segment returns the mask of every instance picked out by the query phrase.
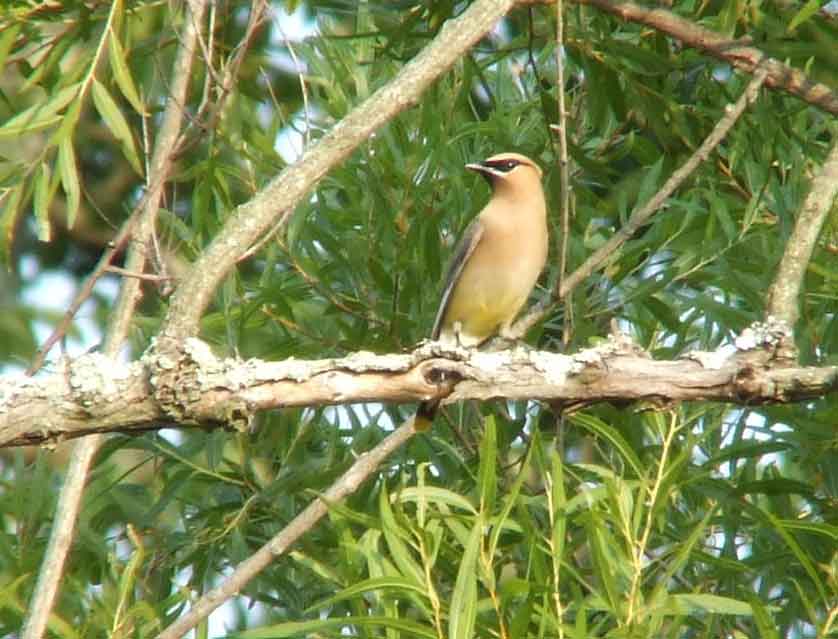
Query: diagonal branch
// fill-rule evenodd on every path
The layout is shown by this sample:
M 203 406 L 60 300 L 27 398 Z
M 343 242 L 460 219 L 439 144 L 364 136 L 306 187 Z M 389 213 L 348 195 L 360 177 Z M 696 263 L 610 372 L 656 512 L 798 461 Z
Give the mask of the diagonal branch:
M 766 85 L 772 88 L 783 90 L 830 113 L 838 114 L 838 93 L 827 85 L 810 80 L 804 72 L 768 56 L 763 51 L 750 45 L 750 41 L 743 39 L 731 39 L 715 31 L 705 28 L 666 9 L 646 7 L 634 3 L 615 0 L 571 0 L 580 4 L 590 5 L 628 21 L 646 25 L 670 36 L 689 46 L 722 60 L 747 73 L 753 73 L 758 66 L 763 66 L 767 71 Z M 555 0 L 519 0 L 521 4 L 552 4 Z
M 371 450 L 360 455 L 353 465 L 321 496 L 315 499 L 274 537 L 246 560 L 240 563 L 229 577 L 219 586 L 209 591 L 191 606 L 190 610 L 161 632 L 156 639 L 178 639 L 193 628 L 227 600 L 237 595 L 249 581 L 270 564 L 275 558 L 284 554 L 293 543 L 312 528 L 328 511 L 329 504 L 337 502 L 356 491 L 365 480 L 373 474 L 387 457 L 410 440 L 416 433 L 411 421 L 397 429 Z
M 625 225 L 587 259 L 579 268 L 562 280 L 557 296 L 558 300 L 563 299 L 594 272 L 616 256 L 618 249 L 655 215 L 664 205 L 666 201 L 721 142 L 749 105 L 756 99 L 759 90 L 766 78 L 768 72 L 760 67 L 736 103 L 726 107 L 725 114 L 691 157 L 677 170 L 673 173 L 657 193 L 642 207 L 634 211 Z M 548 297 L 535 305 L 531 311 L 514 325 L 513 334 L 522 335 L 547 314 L 557 301 L 556 297 Z
M 416 103 L 423 91 L 487 33 L 505 13 L 515 5 L 515 0 L 477 0 L 458 17 L 448 21 L 436 37 L 389 82 L 370 96 L 339 122 L 315 144 L 308 148 L 297 162 L 284 170 L 253 198 L 236 209 L 217 236 L 194 264 L 171 298 L 169 309 L 159 336 L 159 343 L 165 347 L 197 332 L 200 320 L 218 285 L 249 247 L 278 222 L 282 224 L 287 222 L 294 208 L 328 171 L 369 138 L 373 132 L 400 112 Z
M 197 37 L 205 8 L 204 0 L 195 0 L 189 4 L 184 35 L 173 70 L 174 81 L 152 157 L 148 179 L 149 189 L 144 199 L 144 207 L 136 216 L 132 215 L 119 235 L 124 239 L 132 238 L 125 267 L 132 272 L 143 273 L 146 263 L 146 245 L 155 228 L 163 186 L 171 168 L 171 157 L 179 135 Z M 74 531 L 90 466 L 101 443 L 102 435 L 87 438 L 76 445 L 59 497 L 49 542 L 44 556 L 21 635 L 22 639 L 40 639 L 43 635 L 53 605 L 69 550 L 72 544 Z M 133 315 L 141 296 L 141 280 L 137 278 L 125 278 L 122 282 L 118 299 L 107 329 L 104 351 L 107 356 L 115 356 L 128 333 Z M 113 257 L 113 250 L 106 256 L 108 261 Z M 100 267 L 108 263 L 100 260 Z M 96 275 L 105 271 L 97 269 Z
M 800 316 L 800 293 L 807 268 L 819 235 L 824 223 L 838 196 L 838 142 L 836 142 L 820 171 L 813 179 L 809 191 L 802 205 L 793 230 L 789 238 L 774 281 L 769 291 L 766 314 L 785 321 L 792 329 Z

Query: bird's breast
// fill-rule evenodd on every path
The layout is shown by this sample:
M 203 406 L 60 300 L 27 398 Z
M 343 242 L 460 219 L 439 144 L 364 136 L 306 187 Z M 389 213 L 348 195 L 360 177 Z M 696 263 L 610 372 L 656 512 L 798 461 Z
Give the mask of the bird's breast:
M 546 225 L 543 231 L 508 226 L 499 228 L 487 226 L 480 244 L 471 256 L 454 290 L 442 324 L 442 334 L 452 337 L 456 326 L 460 332 L 459 342 L 466 346 L 478 344 L 496 333 L 499 328 L 510 323 L 525 303 L 543 268 L 547 253 L 547 236 Z

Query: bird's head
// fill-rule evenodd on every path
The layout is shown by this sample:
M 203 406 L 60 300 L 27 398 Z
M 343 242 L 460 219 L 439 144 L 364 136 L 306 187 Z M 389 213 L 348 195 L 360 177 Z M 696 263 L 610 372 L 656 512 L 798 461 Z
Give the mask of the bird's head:
M 493 191 L 527 189 L 537 188 L 540 193 L 542 172 L 539 166 L 531 159 L 523 155 L 515 153 L 500 153 L 480 162 L 465 164 L 466 168 L 479 173 L 491 184 Z

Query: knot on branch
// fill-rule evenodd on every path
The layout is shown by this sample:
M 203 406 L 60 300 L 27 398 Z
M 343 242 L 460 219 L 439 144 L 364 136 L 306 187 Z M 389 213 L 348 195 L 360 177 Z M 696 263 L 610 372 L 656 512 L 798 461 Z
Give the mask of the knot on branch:
M 766 366 L 789 365 L 797 361 L 798 352 L 793 339 L 793 332 L 791 326 L 783 319 L 768 315 L 765 322 L 755 322 L 741 332 L 734 340 L 734 344 L 739 351 L 738 359 L 754 364 Z
M 241 385 L 245 380 L 236 380 L 234 374 L 237 369 L 231 360 L 217 358 L 206 343 L 196 338 L 188 338 L 179 343 L 165 342 L 165 348 L 160 347 L 164 342 L 153 341 L 151 346 L 141 358 L 148 372 L 148 380 L 154 399 L 165 414 L 180 423 L 199 423 L 208 421 L 206 406 L 198 408 L 206 393 L 218 389 L 228 389 Z M 208 420 L 225 424 L 237 430 L 246 430 L 252 422 L 253 410 L 243 402 L 222 402 L 223 412 L 211 415 Z
M 440 400 L 450 395 L 457 383 L 465 377 L 461 362 L 467 362 L 477 352 L 446 341 L 425 340 L 420 343 L 411 356 L 414 366 L 418 367 L 423 382 L 433 388 L 432 395 L 426 395 L 425 400 Z
M 736 398 L 740 401 L 745 401 L 758 398 L 764 403 L 766 397 L 774 397 L 776 390 L 773 385 L 768 382 L 751 366 L 744 366 L 737 371 L 732 381 L 735 389 Z
M 463 373 L 458 364 L 437 360 L 433 360 L 420 365 L 420 371 L 426 384 L 436 387 L 437 391 L 437 398 L 450 394 L 456 384 L 464 378 Z

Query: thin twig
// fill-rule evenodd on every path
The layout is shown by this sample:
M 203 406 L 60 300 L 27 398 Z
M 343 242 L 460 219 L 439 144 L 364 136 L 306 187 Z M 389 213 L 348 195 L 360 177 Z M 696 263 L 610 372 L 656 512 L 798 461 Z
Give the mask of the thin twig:
M 214 82 L 220 85 L 222 81 L 213 65 L 213 58 L 215 31 L 217 27 L 216 22 L 217 13 L 216 8 L 216 2 L 210 3 L 210 9 L 207 18 L 207 31 L 209 38 L 209 42 L 206 42 L 203 34 L 199 33 L 197 42 L 202 52 L 205 63 L 205 67 L 204 84 L 202 92 L 202 97 L 196 113 L 201 113 L 212 102 L 210 99 L 211 88 Z
M 161 632 L 156 639 L 179 639 L 226 601 L 239 593 L 249 581 L 265 568 L 277 557 L 284 554 L 293 543 L 312 528 L 328 512 L 329 504 L 338 502 L 356 491 L 365 480 L 371 476 L 388 456 L 408 442 L 416 433 L 411 419 L 388 436 L 370 451 L 359 456 L 353 464 L 322 496 L 315 499 L 273 538 L 247 559 L 238 565 L 231 575 L 219 586 L 209 591 L 191 606 L 190 610 Z
M 106 268 L 106 272 L 117 274 L 125 277 L 136 278 L 145 281 L 158 282 L 172 280 L 171 276 L 156 275 L 151 273 L 133 272 L 123 268 L 112 265 L 108 265 Z
M 96 283 L 108 269 L 113 259 L 124 247 L 133 232 L 141 213 L 145 208 L 149 193 L 146 193 L 124 223 L 116 237 L 110 242 L 108 248 L 102 255 L 93 271 L 85 280 L 81 288 L 50 335 L 36 353 L 30 366 L 27 371 L 27 375 L 33 375 L 41 369 L 47 355 L 55 345 L 63 338 L 70 326 L 76 314 L 84 303 L 91 295 Z
M 235 50 L 235 55 L 226 63 L 220 76 L 213 70 L 212 76 L 216 81 L 220 89 L 213 100 L 204 99 L 196 110 L 195 115 L 191 117 L 189 127 L 184 133 L 178 145 L 177 155 L 180 156 L 193 146 L 203 140 L 203 132 L 215 130 L 234 87 L 240 68 L 259 29 L 264 23 L 268 6 L 266 0 L 253 0 L 252 5 L 244 35 Z
M 270 242 L 273 240 L 282 228 L 282 224 L 278 222 L 262 237 L 254 244 L 245 251 L 236 261 L 238 263 L 248 260 L 256 254 Z
M 120 232 L 118 245 L 122 245 L 132 236 L 133 227 L 137 226 L 135 242 L 129 250 L 126 266 L 128 271 L 139 273 L 145 269 L 145 242 L 154 230 L 162 189 L 171 168 L 171 156 L 179 134 L 195 48 L 195 42 L 205 8 L 204 0 L 194 0 L 188 4 L 186 28 L 173 71 L 174 78 L 173 91 L 166 108 L 152 159 L 148 179 L 149 189 L 140 209 L 130 217 Z M 89 469 L 104 436 L 96 435 L 84 439 L 74 447 L 71 463 L 61 489 L 48 545 L 41 566 L 20 639 L 40 639 L 45 631 L 71 545 Z M 132 278 L 123 280 L 118 299 L 108 327 L 103 350 L 107 356 L 115 356 L 128 333 L 133 315 L 140 296 L 140 280 Z M 117 249 L 113 246 L 100 261 L 96 271 L 87 281 L 82 291 L 89 295 L 95 282 L 109 264 Z M 36 359 L 39 367 L 48 349 L 44 347 Z M 73 315 L 66 315 L 62 321 L 69 325 Z M 73 312 L 82 304 L 77 296 L 78 305 Z
M 546 91 L 547 83 L 543 81 L 536 62 L 534 53 L 535 35 L 534 12 L 531 6 L 528 10 L 528 28 L 527 57 L 528 63 L 531 68 L 536 87 L 538 92 L 542 92 Z M 552 114 L 544 111 L 543 123 L 546 129 L 548 139 L 555 155 L 555 144 L 552 135 L 550 135 L 550 126 L 549 122 L 552 118 Z M 527 83 L 522 81 L 521 86 L 525 93 L 526 98 L 531 99 L 526 90 Z
M 591 274 L 616 256 L 618 249 L 656 214 L 674 192 L 710 154 L 714 148 L 718 146 L 749 105 L 756 99 L 759 90 L 765 81 L 767 73 L 766 68 L 759 68 L 742 94 L 735 104 L 726 106 L 724 115 L 701 145 L 681 167 L 673 173 L 657 193 L 645 204 L 633 212 L 626 224 L 596 251 L 578 268 L 562 282 L 557 298 L 562 300 Z M 532 310 L 512 327 L 512 334 L 522 335 L 545 316 L 553 307 L 557 299 L 552 296 L 535 305 Z
M 569 161 L 567 137 L 567 126 L 568 120 L 565 99 L 565 71 L 563 51 L 564 34 L 563 7 L 563 0 L 556 0 L 557 18 L 556 48 L 559 119 L 558 130 L 560 145 L 561 220 L 561 234 L 559 250 L 559 274 L 552 294 L 557 295 L 560 290 L 566 275 L 568 246 L 570 229 L 570 196 Z M 570 341 L 572 326 L 572 308 L 570 304 L 565 304 L 564 323 L 564 329 L 562 335 L 562 342 L 566 346 Z
M 310 112 L 308 93 L 307 86 L 305 80 L 305 70 L 303 66 L 300 62 L 292 45 L 289 39 L 282 28 L 278 20 L 277 27 L 283 39 L 284 43 L 295 66 L 297 73 L 302 95 L 303 103 L 304 128 L 303 137 L 303 145 L 302 150 L 309 146 L 310 140 L 311 125 L 309 112 Z

